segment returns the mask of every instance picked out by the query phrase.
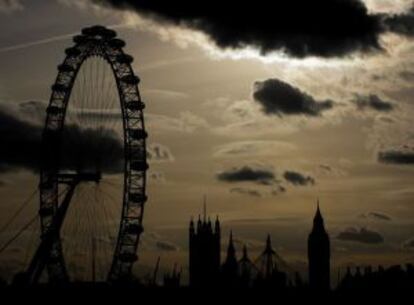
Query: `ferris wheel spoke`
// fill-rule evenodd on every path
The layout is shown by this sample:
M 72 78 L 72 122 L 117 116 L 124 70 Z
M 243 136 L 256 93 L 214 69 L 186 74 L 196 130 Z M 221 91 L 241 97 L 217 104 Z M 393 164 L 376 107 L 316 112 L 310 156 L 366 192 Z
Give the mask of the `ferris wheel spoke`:
M 83 202 L 81 211 L 84 216 L 83 226 L 83 230 L 81 234 L 80 246 L 81 244 L 80 251 L 79 251 L 81 255 L 79 258 L 80 260 L 79 265 L 84 267 L 84 273 L 83 271 L 82 277 L 86 280 L 87 276 L 88 266 L 89 266 L 88 261 L 88 253 L 89 253 L 88 249 L 90 249 L 90 238 L 91 234 L 89 209 L 88 208 L 89 196 L 88 192 L 85 192 L 85 195 L 82 201 Z
M 113 203 L 119 202 L 123 199 L 120 199 L 122 198 L 116 199 L 111 192 L 107 191 L 101 190 Z M 109 184 L 108 188 L 112 187 Z
M 113 225 L 112 223 L 115 218 L 110 216 L 106 206 L 107 204 L 106 200 L 103 195 L 102 198 L 102 210 L 104 214 L 104 218 L 106 219 L 105 229 L 106 231 L 106 235 L 110 244 L 113 245 L 112 240 L 113 236 L 111 236 L 111 232 L 110 227 L 114 226 Z
M 119 218 L 120 210 L 115 208 L 116 203 L 121 201 L 121 199 L 119 200 L 117 200 L 111 195 L 107 192 L 106 192 L 101 189 L 101 193 L 104 195 L 103 197 L 106 204 L 105 205 L 105 210 L 107 213 L 109 217 L 108 219 L 110 220 Z
M 80 210 L 78 206 L 79 204 L 79 200 L 83 191 L 82 187 L 78 185 L 78 189 L 73 199 L 70 211 L 69 212 L 73 215 L 68 215 L 69 221 L 63 228 L 63 232 L 64 244 L 63 244 L 65 252 L 66 252 L 68 257 L 76 257 L 78 249 L 78 245 L 77 240 L 71 239 L 70 236 L 82 236 L 82 228 L 81 224 L 79 220 L 79 212 Z
M 109 216 L 106 205 L 107 205 L 107 201 L 99 189 L 100 199 L 100 205 L 101 209 L 100 209 L 102 220 L 103 218 L 102 227 L 102 236 L 103 236 L 108 239 L 108 243 L 111 243 L 112 238 L 111 233 L 115 231 L 110 228 L 113 227 L 113 220 L 115 219 L 114 216 Z

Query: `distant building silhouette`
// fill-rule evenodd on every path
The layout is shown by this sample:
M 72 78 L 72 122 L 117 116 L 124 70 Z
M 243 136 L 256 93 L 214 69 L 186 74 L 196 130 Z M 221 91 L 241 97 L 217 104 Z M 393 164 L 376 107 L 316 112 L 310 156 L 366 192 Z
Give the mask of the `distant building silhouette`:
M 172 288 L 176 288 L 180 287 L 181 274 L 181 270 L 179 271 L 177 271 L 177 265 L 175 264 L 172 272 L 164 275 L 164 287 Z
M 274 250 L 272 247 L 270 234 L 268 235 L 266 241 L 266 245 L 264 250 L 257 260 L 256 264 L 258 272 L 257 276 L 255 280 L 254 286 L 259 287 L 274 288 L 280 290 L 286 289 L 287 285 L 287 277 L 286 273 L 281 271 L 278 265 L 282 260 Z
M 270 235 L 267 236 L 264 249 L 256 260 L 251 261 L 248 256 L 246 247 L 243 248 L 242 258 L 238 259 L 232 233 L 231 231 L 225 260 L 221 266 L 221 229 L 218 217 L 213 225 L 210 219 L 206 214 L 206 209 L 204 205 L 204 212 L 202 218 L 200 215 L 196 224 L 191 218 L 189 230 L 189 283 L 191 287 L 209 287 L 219 285 L 223 287 L 245 287 L 274 289 L 281 291 L 295 287 L 303 290 L 307 287 L 297 272 L 293 277 L 293 273 L 288 265 L 273 248 Z M 320 291 L 325 292 L 330 290 L 330 243 L 329 236 L 325 229 L 323 218 L 318 204 L 313 221 L 313 227 L 308 239 L 309 279 L 309 288 L 313 291 Z
M 312 230 L 308 238 L 308 252 L 309 274 L 309 285 L 311 290 L 316 291 L 326 291 L 330 289 L 330 241 L 329 236 L 324 227 L 324 221 L 319 206 L 319 201 L 318 201 L 316 213 L 314 217 Z
M 207 219 L 205 205 L 203 219 L 199 218 L 196 227 L 193 220 L 190 221 L 189 236 L 189 278 L 190 286 L 197 287 L 205 287 L 217 285 L 219 280 L 220 270 L 221 234 L 220 223 L 217 217 L 216 221 L 213 229 L 210 218 Z
M 239 285 L 242 287 L 251 287 L 253 284 L 253 280 L 256 278 L 258 271 L 256 267 L 250 259 L 247 252 L 247 248 L 245 245 L 243 248 L 243 254 L 241 259 L 239 260 L 238 265 Z
M 337 291 L 342 294 L 349 293 L 361 293 L 361 292 L 377 294 L 387 292 L 402 292 L 411 291 L 412 287 L 414 287 L 414 266 L 411 264 L 407 264 L 404 269 L 401 265 L 396 265 L 385 268 L 382 266 L 378 266 L 377 270 L 374 271 L 371 266 L 365 267 L 362 272 L 360 267 L 355 267 L 353 273 L 350 267 L 347 268 L 347 271 L 344 276 L 338 284 Z
M 237 259 L 236 255 L 236 251 L 233 242 L 233 236 L 231 231 L 230 235 L 226 259 L 222 266 L 221 271 L 221 279 L 222 285 L 234 287 L 238 286 L 239 278 L 239 268 Z
M 204 204 L 204 210 L 203 217 L 199 217 L 196 224 L 191 218 L 189 229 L 189 285 L 192 287 L 208 287 L 215 286 L 239 288 L 242 287 L 257 288 L 262 287 L 274 288 L 282 290 L 287 288 L 287 274 L 281 269 L 286 269 L 287 265 L 272 247 L 270 235 L 267 236 L 264 250 L 258 258 L 253 262 L 249 259 L 246 246 L 243 247 L 242 257 L 238 261 L 232 230 L 230 233 L 225 261 L 221 265 L 221 232 L 220 223 L 217 216 L 214 226 L 214 228 L 210 219 L 206 214 L 206 208 Z

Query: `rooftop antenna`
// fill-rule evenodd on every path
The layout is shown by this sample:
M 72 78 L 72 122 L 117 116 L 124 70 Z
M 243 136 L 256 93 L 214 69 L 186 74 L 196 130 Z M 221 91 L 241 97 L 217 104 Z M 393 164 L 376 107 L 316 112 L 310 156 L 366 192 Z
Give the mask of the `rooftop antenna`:
M 341 281 L 341 277 L 340 270 L 341 270 L 339 266 L 338 271 L 337 285 L 338 287 Z
M 157 277 L 159 269 L 160 261 L 160 257 L 159 255 L 154 269 L 152 281 L 152 284 L 155 286 L 156 285 Z
M 207 213 L 206 210 L 206 204 L 207 198 L 206 200 L 206 195 L 204 195 L 203 211 L 203 219 L 205 223 L 206 221 L 206 217 Z
M 92 244 L 91 242 L 92 250 L 92 269 L 91 267 L 92 282 L 95 283 L 96 281 L 96 240 L 94 236 L 92 238 Z

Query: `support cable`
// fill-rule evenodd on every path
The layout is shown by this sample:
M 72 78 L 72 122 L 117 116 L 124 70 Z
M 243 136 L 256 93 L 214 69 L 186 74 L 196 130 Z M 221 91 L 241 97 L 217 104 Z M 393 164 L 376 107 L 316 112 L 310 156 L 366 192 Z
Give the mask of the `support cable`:
M 37 213 L 34 217 L 27 223 L 11 238 L 0 248 L 0 254 L 6 250 L 10 244 L 20 237 L 20 235 L 36 221 L 38 217 Z
M 38 191 L 37 188 L 21 205 L 12 216 L 9 220 L 9 221 L 4 224 L 0 229 L 0 234 L 3 234 L 9 227 L 20 214 L 24 209 L 30 202 Z

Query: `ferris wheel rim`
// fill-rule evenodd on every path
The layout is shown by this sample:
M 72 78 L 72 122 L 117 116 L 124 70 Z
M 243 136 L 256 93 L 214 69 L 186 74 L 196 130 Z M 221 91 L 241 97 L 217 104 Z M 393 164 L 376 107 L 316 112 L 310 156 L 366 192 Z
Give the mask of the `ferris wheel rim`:
M 121 218 L 119 223 L 118 236 L 108 276 L 108 281 L 114 281 L 129 277 L 132 271 L 132 267 L 137 258 L 137 250 L 140 236 L 143 230 L 142 224 L 146 197 L 146 172 L 148 168 L 146 157 L 146 140 L 147 134 L 145 130 L 143 111 L 145 105 L 142 101 L 138 87 L 139 79 L 135 74 L 131 65 L 132 57 L 122 51 L 125 44 L 122 40 L 118 39 L 115 32 L 99 25 L 81 30 L 82 34 L 74 37 L 75 46 L 66 49 L 66 55 L 62 64 L 58 66 L 58 74 L 52 88 L 52 93 L 48 104 L 44 130 L 42 136 L 42 155 L 39 186 L 40 194 L 40 200 L 39 213 L 41 221 L 41 234 L 44 235 L 49 230 L 58 208 L 58 178 L 60 166 L 60 146 L 65 125 L 65 118 L 74 83 L 80 68 L 88 58 L 96 56 L 103 58 L 110 66 L 115 80 L 120 103 L 122 122 L 124 153 L 124 180 Z M 47 271 L 50 279 L 60 281 L 68 280 L 60 239 L 57 240 L 49 256 L 53 256 L 52 262 L 48 262 Z

